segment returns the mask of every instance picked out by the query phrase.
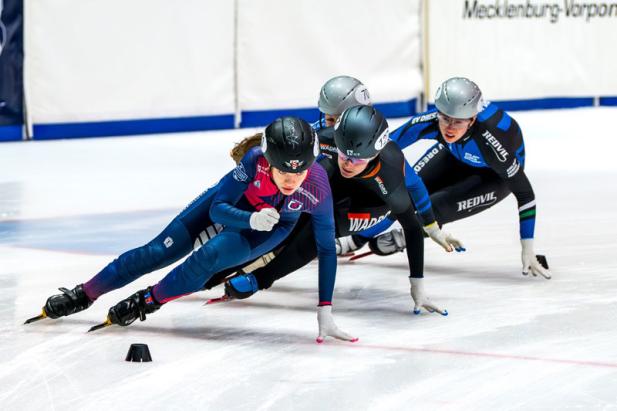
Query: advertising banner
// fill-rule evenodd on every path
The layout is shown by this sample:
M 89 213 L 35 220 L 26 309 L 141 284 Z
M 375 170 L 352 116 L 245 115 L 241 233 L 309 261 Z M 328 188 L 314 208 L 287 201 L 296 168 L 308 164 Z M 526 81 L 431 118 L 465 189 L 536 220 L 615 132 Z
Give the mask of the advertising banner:
M 23 4 L 21 0 L 14 0 L 8 1 L 0 0 L 0 141 L 20 140 L 22 135 L 24 111 L 23 104 Z
M 617 39 L 617 1 L 555 0 L 426 0 L 428 9 L 427 40 L 427 74 L 428 96 L 432 100 L 436 89 L 443 80 L 453 76 L 466 76 L 477 82 L 489 99 L 507 101 L 521 109 L 563 107 L 593 104 L 593 97 L 617 96 L 617 55 L 613 52 Z

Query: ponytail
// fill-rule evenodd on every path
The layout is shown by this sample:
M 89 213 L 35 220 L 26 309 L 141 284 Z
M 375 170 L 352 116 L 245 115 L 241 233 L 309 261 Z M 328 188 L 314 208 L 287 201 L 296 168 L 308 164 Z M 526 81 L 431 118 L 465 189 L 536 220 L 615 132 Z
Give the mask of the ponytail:
M 245 154 L 252 148 L 261 144 L 262 133 L 257 133 L 252 136 L 244 138 L 241 142 L 235 144 L 231 150 L 230 155 L 234 161 L 238 164 Z

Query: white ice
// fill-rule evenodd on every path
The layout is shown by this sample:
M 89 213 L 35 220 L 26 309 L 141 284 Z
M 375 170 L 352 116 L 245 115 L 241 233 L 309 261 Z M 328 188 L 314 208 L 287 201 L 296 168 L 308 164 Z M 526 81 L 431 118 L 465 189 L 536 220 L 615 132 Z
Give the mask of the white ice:
M 316 264 L 309 265 L 248 300 L 205 307 L 202 302 L 222 291 L 199 293 L 169 303 L 145 322 L 86 334 L 87 328 L 103 320 L 110 305 L 161 278 L 168 270 L 161 270 L 100 298 L 89 310 L 61 320 L 45 320 L 26 326 L 24 320 L 39 313 L 45 299 L 61 286 L 70 288 L 88 279 L 119 253 L 148 241 L 195 196 L 209 186 L 234 165 L 227 154 L 231 144 L 253 130 L 242 130 L 156 136 L 0 144 L 0 410 L 183 409 L 234 410 L 482 410 L 617 409 L 617 160 L 617 139 L 611 126 L 617 109 L 593 108 L 513 113 L 525 132 L 527 159 L 526 169 L 537 196 L 536 253 L 547 255 L 553 274 L 553 280 L 521 276 L 517 205 L 513 196 L 479 215 L 445 227 L 466 242 L 466 254 L 447 254 L 427 239 L 426 246 L 426 288 L 433 300 L 449 310 L 447 318 L 434 314 L 412 315 L 404 253 L 385 258 L 371 257 L 352 263 L 340 260 L 333 310 L 339 326 L 361 339 L 354 344 L 331 340 L 316 345 Z M 132 363 L 123 361 L 130 343 L 148 343 L 153 359 L 152 363 Z

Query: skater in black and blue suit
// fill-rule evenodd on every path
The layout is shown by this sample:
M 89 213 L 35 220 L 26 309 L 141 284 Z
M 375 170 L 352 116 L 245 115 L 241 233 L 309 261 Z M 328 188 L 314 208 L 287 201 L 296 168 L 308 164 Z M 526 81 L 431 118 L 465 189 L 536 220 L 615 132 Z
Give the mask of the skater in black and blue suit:
M 506 112 L 493 103 L 485 102 L 478 86 L 467 78 L 456 77 L 447 80 L 437 89 L 435 100 L 436 108 L 415 116 L 392 133 L 391 137 L 402 149 L 422 139 L 433 139 L 437 142 L 414 165 L 413 169 L 422 179 L 428 190 L 437 222 L 441 225 L 477 214 L 496 204 L 512 193 L 516 198 L 518 205 L 519 229 L 522 251 L 522 273 L 551 279 L 551 272 L 536 257 L 533 244 L 536 216 L 536 198 L 531 184 L 524 170 L 525 162 L 525 147 L 522 132 L 517 122 Z M 387 255 L 405 249 L 405 239 L 399 230 L 392 230 L 371 240 L 369 244 L 376 254 Z M 393 222 L 387 220 L 359 236 L 369 238 L 387 228 Z

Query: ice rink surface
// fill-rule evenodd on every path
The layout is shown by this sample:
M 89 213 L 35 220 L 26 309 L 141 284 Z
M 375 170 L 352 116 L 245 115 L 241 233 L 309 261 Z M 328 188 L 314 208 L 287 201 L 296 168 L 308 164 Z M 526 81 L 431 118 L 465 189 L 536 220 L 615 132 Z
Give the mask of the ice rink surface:
M 389 257 L 370 257 L 351 263 L 340 259 L 333 311 L 338 325 L 361 339 L 354 344 L 330 340 L 321 345 L 316 344 L 317 275 L 315 262 L 248 300 L 203 307 L 205 299 L 221 294 L 221 290 L 194 294 L 170 303 L 145 321 L 86 334 L 87 328 L 102 321 L 111 305 L 161 278 L 168 270 L 158 271 L 100 298 L 89 310 L 61 320 L 45 320 L 26 326 L 24 320 L 39 313 L 47 297 L 62 286 L 70 288 L 87 280 L 122 251 L 146 243 L 196 196 L 234 166 L 227 153 L 232 143 L 253 131 L 242 130 L 157 136 L 0 144 L 0 410 L 165 410 L 169 409 L 250 410 L 547 410 L 617 410 L 617 183 L 617 141 L 611 123 L 617 116 L 617 109 L 593 108 L 585 109 L 512 113 L 524 129 L 527 157 L 526 169 L 537 197 L 536 253 L 547 255 L 554 279 L 528 278 L 521 275 L 516 202 L 513 196 L 479 215 L 444 227 L 466 243 L 466 254 L 447 254 L 427 239 L 426 245 L 426 287 L 433 300 L 449 310 L 447 318 L 434 314 L 412 315 L 404 253 Z M 123 360 L 131 343 L 148 343 L 153 359 L 152 363 L 130 363 Z M 410 159 L 420 150 L 410 149 Z

